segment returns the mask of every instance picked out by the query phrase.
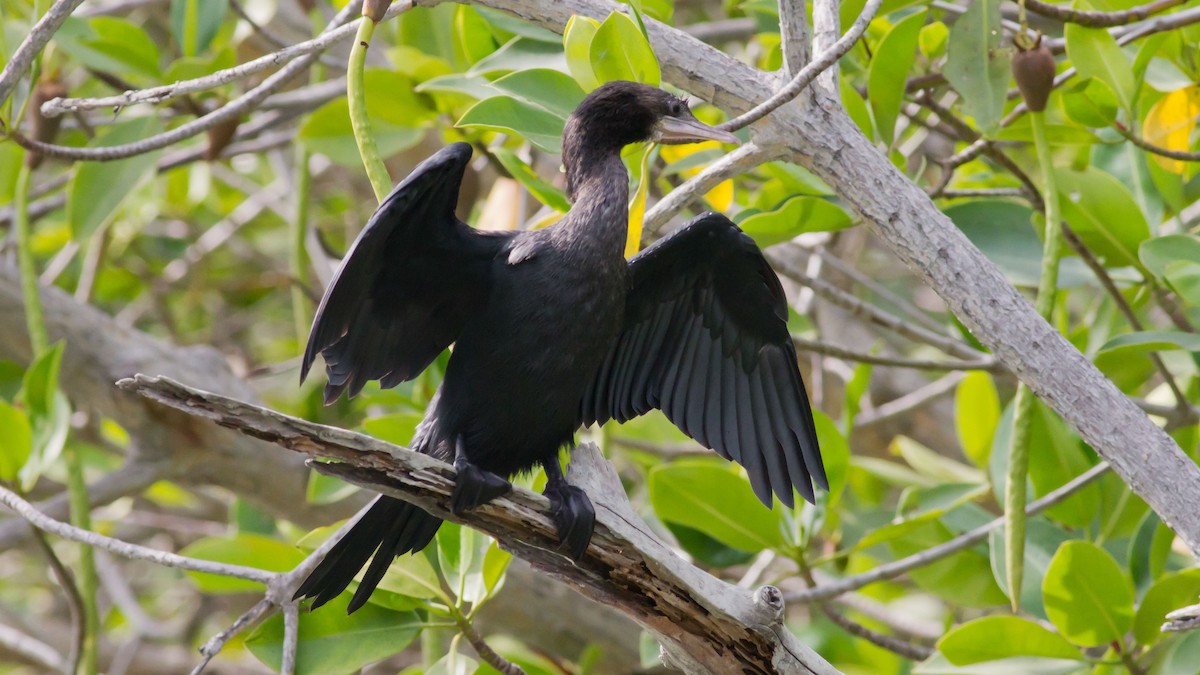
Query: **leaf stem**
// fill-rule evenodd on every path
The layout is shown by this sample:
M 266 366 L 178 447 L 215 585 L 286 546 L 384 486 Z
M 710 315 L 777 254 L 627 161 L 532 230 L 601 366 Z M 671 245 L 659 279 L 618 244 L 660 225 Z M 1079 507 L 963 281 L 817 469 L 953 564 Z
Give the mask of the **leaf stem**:
M 38 289 L 38 285 L 31 244 L 31 227 L 28 209 L 28 194 L 32 169 L 23 160 L 17 175 L 14 198 L 14 224 L 27 328 L 30 340 L 31 364 L 48 351 L 49 343 Z M 84 632 L 80 655 L 84 673 L 91 675 L 97 672 L 98 664 L 97 638 L 99 622 L 96 604 L 97 579 L 92 548 L 85 544 L 80 544 L 79 587 L 82 603 Z M 68 444 L 64 451 L 68 475 L 68 494 L 72 524 L 82 529 L 90 529 L 90 503 L 78 449 Z
M 1010 600 L 1014 613 L 1018 608 L 1024 569 L 1026 484 L 1029 464 L 1029 445 L 1034 396 L 1025 384 L 1018 386 L 1014 407 L 1014 424 L 1005 493 L 1006 530 L 1006 569 Z M 1058 271 L 1062 245 L 1062 232 L 1060 206 L 1049 142 L 1047 136 L 1043 112 L 1031 112 L 1030 116 L 1036 152 L 1043 182 L 1043 193 L 1045 209 L 1045 238 L 1040 281 L 1035 304 L 1037 311 L 1043 318 L 1050 320 L 1057 292 Z
M 365 18 L 360 23 L 349 58 L 347 77 L 347 92 L 350 118 L 356 143 L 377 200 L 381 203 L 391 189 L 392 185 L 391 179 L 380 155 L 372 132 L 366 104 L 364 81 L 364 69 L 366 56 L 376 25 L 374 21 Z

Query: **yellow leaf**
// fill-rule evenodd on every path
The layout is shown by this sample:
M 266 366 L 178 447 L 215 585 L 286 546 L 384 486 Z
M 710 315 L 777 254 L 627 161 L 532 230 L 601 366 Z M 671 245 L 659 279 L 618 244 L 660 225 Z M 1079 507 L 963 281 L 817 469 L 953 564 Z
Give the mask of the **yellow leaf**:
M 1169 93 L 1153 105 L 1143 123 L 1142 136 L 1150 143 L 1175 151 L 1188 151 L 1190 143 L 1190 137 L 1197 124 L 1197 118 L 1200 114 L 1200 86 L 1193 85 L 1179 89 Z M 1188 166 L 1186 162 L 1152 154 L 1153 159 L 1165 169 L 1182 175 Z
M 662 146 L 660 153 L 663 158 L 668 164 L 672 164 L 700 151 L 722 148 L 721 144 L 715 141 L 706 141 L 699 143 L 684 145 L 670 145 Z M 717 185 L 704 196 L 706 200 L 714 210 L 721 212 L 728 210 L 732 204 L 733 198 L 733 183 L 730 179 Z M 696 167 L 680 172 L 685 179 L 693 177 L 701 172 L 704 167 Z
M 734 192 L 732 180 L 725 180 L 706 193 L 705 198 L 715 211 L 724 212 L 728 210 L 732 204 Z
M 630 203 L 625 254 L 627 259 L 638 253 L 644 220 L 646 199 L 648 190 L 648 169 L 650 156 L 654 148 L 654 144 L 648 144 L 644 152 L 640 163 L 639 180 L 637 189 Z

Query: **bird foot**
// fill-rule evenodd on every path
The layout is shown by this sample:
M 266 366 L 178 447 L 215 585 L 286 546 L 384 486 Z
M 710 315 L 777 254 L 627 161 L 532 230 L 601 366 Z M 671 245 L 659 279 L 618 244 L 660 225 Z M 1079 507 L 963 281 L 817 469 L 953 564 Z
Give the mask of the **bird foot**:
M 513 487 L 510 482 L 493 473 L 481 469 L 469 463 L 460 452 L 455 460 L 454 465 L 457 473 L 454 490 L 452 494 L 452 512 L 456 515 L 460 515 L 467 510 L 478 507 L 510 492 Z
M 560 548 L 565 547 L 573 560 L 579 561 L 585 554 L 593 534 L 595 523 L 595 511 L 590 499 L 582 489 L 570 485 L 564 481 L 548 483 L 543 493 L 551 502 L 552 516 L 560 542 Z

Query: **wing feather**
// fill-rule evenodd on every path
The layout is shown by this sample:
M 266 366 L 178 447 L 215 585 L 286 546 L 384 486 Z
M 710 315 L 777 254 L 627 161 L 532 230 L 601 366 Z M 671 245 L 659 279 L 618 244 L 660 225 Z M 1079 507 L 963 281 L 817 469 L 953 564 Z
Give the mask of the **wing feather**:
M 454 216 L 459 188 L 472 151 L 467 143 L 449 145 L 422 163 L 385 198 L 353 244 L 326 291 L 316 313 L 301 367 L 302 383 L 319 353 L 324 357 L 328 379 L 324 400 L 329 404 L 346 391 L 352 398 L 373 378 L 386 388 L 416 377 L 456 338 L 488 287 L 492 262 L 513 234 L 475 231 Z
M 626 420 L 659 407 L 676 426 L 720 455 L 744 465 L 758 499 L 770 506 L 773 493 L 787 506 L 793 505 L 793 488 L 811 502 L 814 484 L 828 487 L 811 412 L 786 323 L 787 308 L 782 286 L 754 242 L 723 216 L 707 213 L 647 249 L 630 261 L 630 281 L 623 332 L 605 356 L 603 364 L 584 394 L 580 415 L 585 423 Z

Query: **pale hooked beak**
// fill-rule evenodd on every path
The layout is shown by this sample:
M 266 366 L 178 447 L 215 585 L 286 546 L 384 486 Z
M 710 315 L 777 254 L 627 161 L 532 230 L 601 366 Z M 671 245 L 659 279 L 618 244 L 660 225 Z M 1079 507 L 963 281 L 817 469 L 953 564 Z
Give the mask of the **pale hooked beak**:
M 700 142 L 710 140 L 730 144 L 740 144 L 739 138 L 730 133 L 702 123 L 694 118 L 688 119 L 665 116 L 655 125 L 651 138 L 653 141 L 663 144 L 680 144 Z

